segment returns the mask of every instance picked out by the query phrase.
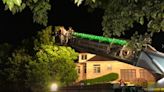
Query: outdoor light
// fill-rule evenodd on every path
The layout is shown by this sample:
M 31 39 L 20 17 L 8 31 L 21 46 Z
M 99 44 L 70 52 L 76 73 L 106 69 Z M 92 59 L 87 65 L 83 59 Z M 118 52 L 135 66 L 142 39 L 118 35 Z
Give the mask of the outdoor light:
M 57 91 L 58 87 L 59 86 L 55 83 L 54 82 L 51 86 L 51 91 L 53 92 Z

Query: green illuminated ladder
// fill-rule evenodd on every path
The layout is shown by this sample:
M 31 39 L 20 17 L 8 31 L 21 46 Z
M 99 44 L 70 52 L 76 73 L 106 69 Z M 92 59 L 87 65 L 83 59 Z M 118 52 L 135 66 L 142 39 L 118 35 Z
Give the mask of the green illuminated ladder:
M 75 36 L 81 38 L 93 40 L 107 43 L 113 43 L 118 45 L 122 45 L 122 46 L 127 44 L 128 42 L 126 40 L 122 40 L 113 38 L 109 38 L 101 36 L 91 35 L 92 34 L 87 34 L 75 32 L 74 31 L 73 36 Z

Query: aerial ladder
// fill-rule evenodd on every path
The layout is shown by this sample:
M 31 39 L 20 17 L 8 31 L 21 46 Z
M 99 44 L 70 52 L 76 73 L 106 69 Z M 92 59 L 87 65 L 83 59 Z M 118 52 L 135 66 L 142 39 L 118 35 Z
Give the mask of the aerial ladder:
M 119 60 L 121 62 L 127 63 L 132 65 L 144 68 L 151 72 L 155 77 L 157 82 L 157 86 L 162 87 L 164 87 L 164 53 L 162 53 L 153 48 L 151 45 L 147 45 L 149 46 L 138 52 L 136 52 L 136 50 L 129 47 L 128 48 L 129 41 L 120 39 L 104 37 L 102 36 L 97 36 L 95 35 L 82 33 L 76 32 L 71 28 L 67 31 L 63 28 L 61 28 L 57 33 L 59 37 L 60 41 L 60 45 L 68 45 L 75 49 L 75 50 L 88 52 L 93 53 L 98 55 L 107 57 Z M 64 31 L 66 32 L 61 32 Z M 64 33 L 66 34 L 63 34 Z

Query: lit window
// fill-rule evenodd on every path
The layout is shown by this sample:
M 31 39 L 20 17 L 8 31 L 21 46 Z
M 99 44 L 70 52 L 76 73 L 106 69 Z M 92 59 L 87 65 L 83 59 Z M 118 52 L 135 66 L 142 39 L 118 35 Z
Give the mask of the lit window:
M 94 66 L 93 64 L 94 72 L 95 73 L 100 73 L 100 64 L 95 64 Z
M 82 60 L 86 60 L 87 59 L 87 55 L 85 54 L 83 54 L 81 58 Z
M 134 69 L 121 69 L 121 79 L 123 79 L 125 81 L 131 81 L 135 79 L 136 77 L 136 70 Z
M 107 70 L 112 70 L 112 65 L 109 64 L 107 67 Z
M 141 69 L 139 70 L 140 74 L 140 78 L 141 78 L 145 79 L 149 81 L 153 81 L 154 80 L 153 75 L 146 70 L 145 69 Z

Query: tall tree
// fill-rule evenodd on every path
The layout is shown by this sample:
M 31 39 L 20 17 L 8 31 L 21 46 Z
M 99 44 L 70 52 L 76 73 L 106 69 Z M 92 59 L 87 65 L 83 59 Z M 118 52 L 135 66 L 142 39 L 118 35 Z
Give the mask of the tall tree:
M 119 36 L 125 33 L 124 31 L 134 26 L 133 23 L 136 22 L 141 24 L 142 25 L 146 24 L 149 31 L 154 32 L 159 32 L 161 29 L 163 32 L 164 28 L 164 1 L 162 0 L 123 0 L 125 1 L 119 0 L 74 0 L 74 3 L 78 5 L 78 6 L 84 2 L 85 2 L 86 5 L 90 5 L 92 9 L 93 8 L 99 8 L 104 9 L 105 12 L 104 13 L 102 25 L 103 25 L 104 34 L 107 35 L 111 35 L 111 34 Z M 33 14 L 33 20 L 37 22 L 46 25 L 47 23 L 48 16 L 46 15 L 48 14 L 47 11 L 51 9 L 50 0 L 7 0 L 3 0 L 3 2 L 6 6 L 6 9 L 8 9 L 14 13 L 21 11 L 26 7 L 29 7 L 31 10 Z
M 74 3 L 78 5 L 83 4 L 91 6 L 92 9 L 100 8 L 104 10 L 104 14 L 102 23 L 104 34 L 104 35 L 109 36 L 114 35 L 119 36 L 126 33 L 124 32 L 134 27 L 134 23 L 139 23 L 141 27 L 142 26 L 146 26 L 146 31 L 150 32 L 148 33 L 163 31 L 164 29 L 164 1 L 162 0 L 123 0 L 125 1 L 119 0 L 74 0 Z M 9 9 L 14 13 L 21 11 L 26 7 L 29 7 L 31 10 L 33 14 L 34 21 L 46 25 L 47 23 L 48 16 L 46 15 L 48 14 L 47 11 L 51 9 L 50 0 L 40 0 L 42 1 L 36 0 L 3 0 L 3 2 L 6 6 L 6 9 Z
M 95 0 L 93 1 L 89 0 L 85 0 L 85 4 L 90 5 L 92 9 L 99 8 L 100 8 L 104 10 L 103 22 L 102 23 L 104 34 L 109 35 L 115 35 L 120 36 L 120 35 L 125 33 L 126 30 L 133 27 L 135 22 L 140 23 L 138 24 L 144 25 L 144 23 L 147 27 L 147 31 L 155 32 L 164 31 L 164 1 L 162 0 Z M 79 1 L 80 3 L 81 5 L 83 0 L 74 0 L 76 3 L 77 5 Z
M 69 47 L 55 46 L 46 45 L 42 45 L 39 49 L 40 49 L 36 54 L 37 61 L 40 62 L 46 62 L 47 65 L 48 63 L 48 69 L 49 67 L 51 77 L 51 81 L 54 81 L 60 84 L 61 85 L 67 85 L 71 84 L 75 81 L 77 77 L 77 73 L 75 69 L 75 65 L 73 61 L 74 60 L 77 58 L 77 54 Z
M 52 30 L 52 27 L 50 26 L 43 30 L 40 33 L 39 31 L 37 37 L 39 38 L 35 40 L 35 50 L 37 51 L 36 56 L 38 61 L 41 62 L 48 62 L 51 71 L 51 75 L 54 76 L 54 79 L 51 80 L 56 81 L 57 81 L 61 83 L 63 85 L 67 85 L 75 81 L 77 77 L 77 73 L 75 69 L 75 65 L 73 61 L 76 59 L 77 59 L 77 54 L 74 50 L 69 47 L 61 46 L 57 46 L 55 42 L 54 33 L 55 30 Z M 64 75 L 68 74 L 67 75 L 67 76 Z
M 80 4 L 89 5 L 91 9 L 95 9 L 99 8 L 103 10 L 104 10 L 103 20 L 102 23 L 104 34 L 104 35 L 108 37 L 115 36 L 120 36 L 124 35 L 128 33 L 134 33 L 130 35 L 133 35 L 132 40 L 135 36 L 135 39 L 131 41 L 137 43 L 144 41 L 144 43 L 151 43 L 150 39 L 154 33 L 155 32 L 157 32 L 164 31 L 164 1 L 162 0 L 73 0 L 75 4 L 77 4 L 78 7 Z M 33 14 L 33 20 L 38 23 L 45 25 L 46 25 L 48 21 L 47 22 L 48 17 L 47 15 L 48 10 L 51 10 L 50 0 L 3 0 L 3 3 L 6 5 L 6 9 L 8 9 L 14 13 L 21 11 L 26 7 L 29 7 Z M 142 39 L 140 40 L 136 40 L 138 37 Z M 141 45 L 137 47 L 142 47 Z M 137 27 L 136 26 L 141 28 L 135 28 Z
M 69 47 L 61 46 L 57 46 L 55 42 L 54 41 L 54 37 L 52 29 L 51 28 L 53 27 L 49 27 L 41 31 L 39 31 L 36 37 L 30 40 L 24 40 L 22 46 L 10 50 L 10 46 L 8 44 L 0 45 L 0 66 L 2 66 L 0 71 L 0 91 L 4 92 L 49 92 L 50 89 L 49 86 L 51 83 L 56 82 L 62 86 L 71 84 L 76 80 L 77 76 L 77 72 L 75 68 L 74 60 L 77 58 L 77 54 L 74 50 Z
M 131 40 L 130 45 L 133 45 L 134 48 L 141 48 L 147 44 L 150 44 L 151 42 L 151 38 L 155 32 L 157 32 L 164 31 L 164 1 L 162 0 L 92 0 L 94 1 L 88 0 L 74 0 L 77 5 L 81 5 L 79 4 L 85 5 L 89 5 L 92 10 L 99 8 L 103 10 L 104 10 L 104 12 L 102 24 L 103 29 L 102 30 L 104 31 L 104 35 L 108 37 L 115 36 L 119 37 L 128 34 L 132 34 L 128 37 L 132 39 Z
M 5 10 L 9 10 L 8 9 L 14 14 L 18 12 L 20 12 L 26 8 L 29 8 L 33 14 L 33 21 L 38 23 L 41 24 L 45 25 L 46 26 L 48 21 L 48 17 L 47 14 L 48 16 L 48 11 L 51 9 L 50 0 L 2 0 L 5 5 Z
M 12 48 L 12 46 L 7 43 L 3 43 L 5 44 L 1 44 L 0 47 L 0 84 L 1 88 L 0 86 L 0 92 L 2 90 L 4 86 L 8 86 L 6 84 L 6 82 L 8 78 L 7 77 L 9 73 L 8 73 L 6 69 L 9 67 L 8 62 L 9 61 L 8 57 L 11 56 Z

